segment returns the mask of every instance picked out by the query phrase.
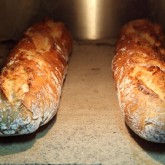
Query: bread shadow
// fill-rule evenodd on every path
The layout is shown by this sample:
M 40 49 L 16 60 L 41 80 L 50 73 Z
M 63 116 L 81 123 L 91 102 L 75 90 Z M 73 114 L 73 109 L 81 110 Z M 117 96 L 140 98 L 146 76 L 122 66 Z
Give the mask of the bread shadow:
M 165 162 L 165 143 L 156 143 L 148 141 L 144 139 L 143 139 L 137 135 L 126 125 L 127 128 L 129 133 L 131 136 L 142 149 L 151 157 L 155 160 L 159 162 L 164 164 Z
M 16 136 L 0 137 L 0 156 L 15 154 L 16 153 L 25 151 L 32 147 L 36 141 L 36 140 L 41 138 L 45 136 L 49 130 L 50 130 L 55 123 L 57 118 L 57 115 L 55 115 L 55 117 L 46 124 L 42 126 L 36 131 L 33 133 L 25 135 Z

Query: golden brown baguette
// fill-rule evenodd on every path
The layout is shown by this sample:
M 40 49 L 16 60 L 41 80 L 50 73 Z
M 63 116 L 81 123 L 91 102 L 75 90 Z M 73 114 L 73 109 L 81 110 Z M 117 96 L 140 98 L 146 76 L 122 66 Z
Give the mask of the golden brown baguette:
M 138 135 L 143 138 L 149 141 L 163 143 L 165 142 L 165 62 L 164 35 L 161 26 L 155 24 L 143 19 L 130 22 L 123 27 L 121 31 L 121 35 L 117 43 L 116 54 L 112 62 L 112 66 L 114 81 L 117 91 L 118 98 L 120 107 L 124 115 L 126 124 Z
M 5 136 L 25 134 L 31 133 L 37 130 L 41 125 L 45 124 L 53 118 L 56 113 L 59 103 L 63 81 L 66 73 L 69 54 L 71 53 L 72 47 L 72 40 L 71 36 L 69 32 L 66 28 L 63 23 L 55 22 L 47 19 L 42 22 L 36 24 L 31 27 L 25 32 L 23 37 L 10 54 L 8 60 L 6 64 L 2 70 L 0 77 L 0 136 Z

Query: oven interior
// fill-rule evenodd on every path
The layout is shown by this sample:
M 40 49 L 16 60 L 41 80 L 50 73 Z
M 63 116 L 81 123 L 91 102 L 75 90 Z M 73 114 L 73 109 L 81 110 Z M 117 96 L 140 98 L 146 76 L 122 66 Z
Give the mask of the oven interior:
M 165 1 L 161 0 L 94 0 L 14 0 L 0 0 L 0 18 L 1 22 L 0 31 L 0 65 L 2 66 L 9 52 L 25 30 L 32 24 L 46 17 L 50 17 L 57 21 L 61 21 L 65 23 L 71 31 L 74 41 L 73 51 L 69 61 L 69 65 L 67 75 L 64 84 L 59 109 L 55 117 L 47 124 L 34 133 L 29 135 L 10 137 L 0 137 L 0 163 L 5 164 L 72 164 L 109 164 L 114 165 L 121 164 L 133 165 L 140 164 L 159 165 L 165 163 L 165 145 L 148 142 L 138 137 L 126 126 L 118 104 L 116 93 L 113 82 L 111 66 L 112 59 L 115 53 L 115 45 L 121 26 L 128 21 L 139 18 L 146 18 L 159 23 L 165 28 Z

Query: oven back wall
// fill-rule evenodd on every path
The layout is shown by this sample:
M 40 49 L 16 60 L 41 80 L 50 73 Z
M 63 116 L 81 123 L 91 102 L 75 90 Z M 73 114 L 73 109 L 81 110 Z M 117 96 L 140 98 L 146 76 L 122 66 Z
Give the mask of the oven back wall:
M 0 31 L 0 40 L 20 37 L 21 34 L 33 23 L 41 19 L 46 16 L 50 17 L 56 20 L 65 22 L 70 29 L 75 39 L 85 40 L 87 39 L 91 40 L 95 40 L 113 37 L 114 39 L 118 34 L 121 26 L 128 21 L 133 19 L 140 18 L 149 18 L 162 24 L 165 29 L 165 21 L 163 15 L 165 15 L 165 1 L 163 0 L 123 0 L 72 0 L 23 0 L 0 0 L 0 18 L 1 22 Z

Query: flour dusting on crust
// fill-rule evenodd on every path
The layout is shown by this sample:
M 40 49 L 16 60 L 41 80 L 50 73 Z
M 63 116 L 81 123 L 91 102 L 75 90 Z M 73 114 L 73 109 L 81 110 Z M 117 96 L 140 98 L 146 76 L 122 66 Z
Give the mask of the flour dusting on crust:
M 115 57 L 113 58 L 112 65 L 113 75 L 118 97 L 120 107 L 124 116 L 125 121 L 130 128 L 138 135 L 146 140 L 154 142 L 165 143 L 165 62 L 164 35 L 160 26 L 143 19 L 141 20 L 137 20 L 130 22 L 123 27 L 121 31 L 121 36 L 117 44 Z
M 69 55 L 71 53 L 72 45 L 72 40 L 71 36 L 69 32 L 66 28 L 63 23 L 58 23 L 48 19 L 38 23 L 29 28 L 24 34 L 23 38 L 19 42 L 11 52 L 7 63 L 2 70 L 0 77 L 0 136 L 12 136 L 31 133 L 37 130 L 40 126 L 45 124 L 53 118 L 57 111 L 60 99 L 63 82 L 66 74 Z

